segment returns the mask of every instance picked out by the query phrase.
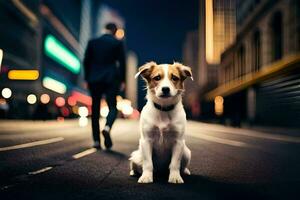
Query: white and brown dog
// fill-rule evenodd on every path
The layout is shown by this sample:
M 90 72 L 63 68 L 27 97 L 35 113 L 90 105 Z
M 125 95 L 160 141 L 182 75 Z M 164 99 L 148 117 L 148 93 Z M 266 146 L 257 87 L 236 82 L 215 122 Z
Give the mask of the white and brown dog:
M 169 170 L 169 177 L 168 181 L 171 183 L 184 183 L 180 173 L 190 174 L 188 167 L 191 157 L 191 152 L 185 143 L 184 134 L 185 134 L 186 116 L 182 103 L 182 95 L 184 88 L 184 80 L 188 77 L 192 77 L 192 73 L 190 68 L 179 63 L 169 64 L 161 64 L 159 65 L 154 62 L 150 62 L 140 67 L 138 72 L 135 77 L 142 76 L 147 83 L 147 102 L 141 113 L 140 122 L 140 130 L 141 134 L 139 142 L 139 148 L 131 154 L 130 161 L 130 175 L 133 176 L 140 172 L 139 183 L 149 183 L 153 182 L 153 172 Z

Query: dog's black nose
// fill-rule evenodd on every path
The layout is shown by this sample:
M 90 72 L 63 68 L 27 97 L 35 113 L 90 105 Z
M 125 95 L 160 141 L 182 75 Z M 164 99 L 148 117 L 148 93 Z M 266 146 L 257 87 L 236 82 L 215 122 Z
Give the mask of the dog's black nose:
M 164 95 L 171 93 L 170 92 L 170 88 L 168 87 L 162 87 L 162 91 Z

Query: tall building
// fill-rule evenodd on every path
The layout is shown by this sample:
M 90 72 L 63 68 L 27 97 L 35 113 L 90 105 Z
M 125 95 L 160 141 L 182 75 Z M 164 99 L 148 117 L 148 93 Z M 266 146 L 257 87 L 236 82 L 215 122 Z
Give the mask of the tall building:
M 196 98 L 203 105 L 203 94 L 215 87 L 218 83 L 218 67 L 220 63 L 222 52 L 230 46 L 234 42 L 236 34 L 236 0 L 230 0 L 226 1 L 220 0 L 200 0 L 199 25 L 197 39 L 192 37 L 190 32 L 187 36 L 184 48 L 184 53 L 186 60 L 194 60 L 187 62 L 192 64 L 195 78 L 194 84 L 197 88 L 190 87 L 193 92 L 191 93 L 197 93 Z M 208 111 L 206 110 L 206 106 L 202 105 L 198 115 L 204 117 Z M 197 48 L 193 48 L 191 44 L 189 44 L 189 40 L 193 40 L 193 42 L 197 42 Z M 191 46 L 191 50 L 187 49 L 187 45 Z
M 290 126 L 299 127 L 300 113 L 299 107 L 300 59 L 300 2 L 296 0 L 241 0 L 237 2 L 237 40 L 222 54 L 218 77 L 218 86 L 205 95 L 206 100 L 211 103 L 211 112 L 214 113 L 214 100 L 223 98 L 224 108 L 223 118 L 238 126 L 242 121 L 252 123 L 275 126 Z
M 236 0 L 229 0 L 225 1 L 221 0 L 205 0 L 205 17 L 206 49 L 206 59 L 208 64 L 219 64 L 222 52 L 231 44 L 234 42 L 236 33 Z
M 222 1 L 224 0 L 201 0 L 200 3 L 199 35 L 199 44 L 200 48 L 199 55 L 199 80 L 200 87 L 204 91 L 211 88 L 216 85 L 217 71 L 217 67 L 220 62 L 221 58 L 221 53 L 232 44 L 235 39 L 236 33 L 236 23 L 235 19 L 236 11 L 236 1 L 234 0 Z

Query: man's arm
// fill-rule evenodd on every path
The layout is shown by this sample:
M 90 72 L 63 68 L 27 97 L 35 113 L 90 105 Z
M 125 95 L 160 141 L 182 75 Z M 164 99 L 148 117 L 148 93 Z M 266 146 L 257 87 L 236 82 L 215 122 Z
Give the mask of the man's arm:
M 89 41 L 86 49 L 83 62 L 84 68 L 84 76 L 85 80 L 87 80 L 89 76 L 90 70 L 91 56 L 92 58 L 91 51 L 91 42 Z

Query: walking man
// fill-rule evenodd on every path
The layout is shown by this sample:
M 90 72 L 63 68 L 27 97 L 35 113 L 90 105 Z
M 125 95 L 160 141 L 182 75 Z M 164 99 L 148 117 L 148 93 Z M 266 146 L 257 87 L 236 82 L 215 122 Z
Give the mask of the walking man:
M 110 149 L 113 144 L 110 135 L 110 131 L 117 116 L 116 101 L 116 97 L 121 88 L 123 91 L 125 84 L 125 71 L 126 65 L 125 58 L 125 54 L 123 42 L 115 38 L 115 34 L 117 30 L 117 26 L 113 23 L 108 23 L 105 27 L 105 34 L 98 38 L 90 40 L 87 47 L 84 58 L 85 80 L 87 81 L 92 99 L 92 130 L 94 143 L 93 147 L 101 149 L 99 120 L 100 114 L 100 100 L 104 94 L 109 108 L 109 113 L 106 119 L 106 123 L 102 133 L 104 137 L 105 148 Z

